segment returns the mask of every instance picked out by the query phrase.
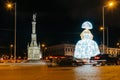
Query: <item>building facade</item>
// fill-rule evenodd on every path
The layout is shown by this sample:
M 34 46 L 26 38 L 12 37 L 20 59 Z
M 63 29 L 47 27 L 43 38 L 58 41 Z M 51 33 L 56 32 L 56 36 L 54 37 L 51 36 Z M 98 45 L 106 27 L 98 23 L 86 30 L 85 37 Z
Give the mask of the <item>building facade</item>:
M 100 52 L 102 53 L 103 51 L 103 45 L 104 47 L 104 51 L 106 54 L 110 54 L 116 57 L 116 56 L 120 55 L 120 48 L 113 48 L 105 46 L 106 45 L 100 44 L 102 45 L 99 45 Z
M 57 45 L 50 46 L 47 48 L 46 55 L 48 57 L 52 57 L 50 56 L 54 57 L 65 56 L 73 56 L 74 50 L 75 45 L 73 44 L 59 44 Z

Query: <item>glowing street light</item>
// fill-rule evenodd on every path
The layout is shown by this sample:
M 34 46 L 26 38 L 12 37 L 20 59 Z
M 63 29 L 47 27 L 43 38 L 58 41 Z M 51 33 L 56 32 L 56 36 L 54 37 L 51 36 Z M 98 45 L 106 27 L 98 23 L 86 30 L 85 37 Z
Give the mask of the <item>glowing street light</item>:
M 40 45 L 42 46 L 43 49 L 45 46 L 45 44 Z
M 11 3 L 8 3 L 7 6 L 7 8 L 11 9 L 13 6 Z
M 46 52 L 47 48 L 45 44 L 40 45 L 42 46 L 43 58 L 44 60 L 46 56 L 45 54 L 45 50 Z
M 43 60 L 45 56 L 44 52 L 45 44 L 40 45 L 42 46 L 42 50 L 43 58 Z
M 106 30 L 107 34 L 107 52 L 108 54 L 108 50 L 109 42 L 109 34 L 108 30 L 109 32 L 108 27 L 100 27 L 100 29 L 101 31 Z M 104 46 L 104 45 L 103 44 L 103 46 Z M 103 48 L 104 50 L 104 47 Z
M 103 30 L 105 28 L 101 27 L 100 26 L 100 30 Z
M 104 21 L 104 15 L 105 11 L 104 13 L 105 7 L 112 7 L 114 4 L 114 2 L 108 2 L 108 4 L 102 7 L 102 11 L 103 23 L 103 54 L 104 52 L 105 39 L 105 33 L 104 28 L 105 30 Z
M 8 3 L 6 4 L 8 9 L 12 9 L 14 5 L 15 14 L 14 18 L 15 16 L 14 20 L 15 18 L 14 26 L 14 59 L 16 62 L 16 3 Z
M 12 43 L 10 46 L 10 57 L 12 57 L 12 53 L 13 45 Z

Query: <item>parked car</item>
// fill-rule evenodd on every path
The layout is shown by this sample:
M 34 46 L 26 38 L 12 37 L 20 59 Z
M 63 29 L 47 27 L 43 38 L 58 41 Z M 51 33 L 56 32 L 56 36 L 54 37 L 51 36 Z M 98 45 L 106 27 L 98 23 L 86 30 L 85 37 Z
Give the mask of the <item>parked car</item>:
M 84 64 L 83 60 L 81 59 L 75 59 L 72 57 L 73 58 L 67 57 L 62 59 L 61 59 L 58 64 L 60 66 L 80 66 Z
M 73 65 L 75 63 L 76 66 L 80 66 L 85 64 L 86 63 L 82 60 L 84 59 L 76 59 L 72 60 L 74 61 Z
M 94 66 L 99 65 L 103 65 L 101 66 L 106 65 L 119 65 L 120 63 L 119 57 L 115 57 L 110 54 L 99 54 L 90 58 L 90 62 L 93 63 Z

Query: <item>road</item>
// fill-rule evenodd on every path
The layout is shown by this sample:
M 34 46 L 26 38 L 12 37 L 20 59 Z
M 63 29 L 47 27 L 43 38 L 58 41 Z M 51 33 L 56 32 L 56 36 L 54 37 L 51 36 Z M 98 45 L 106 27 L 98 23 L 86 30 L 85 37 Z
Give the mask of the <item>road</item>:
M 1 63 L 0 66 L 0 80 L 120 80 L 120 66 L 99 66 L 85 65 L 77 67 L 48 67 L 48 66 L 44 64 L 45 65 L 35 64 L 24 64 L 26 63 L 22 64 L 21 63 L 19 64 L 5 64 Z

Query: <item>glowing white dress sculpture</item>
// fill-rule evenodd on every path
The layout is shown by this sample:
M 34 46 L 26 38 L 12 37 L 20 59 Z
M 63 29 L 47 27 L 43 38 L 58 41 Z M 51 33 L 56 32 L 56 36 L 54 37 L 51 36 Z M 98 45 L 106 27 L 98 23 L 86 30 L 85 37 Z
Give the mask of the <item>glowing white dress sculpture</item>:
M 100 52 L 97 44 L 93 39 L 92 41 L 93 37 L 93 36 L 89 29 L 92 29 L 92 24 L 89 22 L 87 21 L 82 24 L 82 28 L 86 29 L 84 30 L 83 31 L 80 35 L 81 36 L 81 40 L 78 41 L 75 47 L 74 57 L 78 59 L 89 59 L 89 58 L 98 54 L 100 54 Z

